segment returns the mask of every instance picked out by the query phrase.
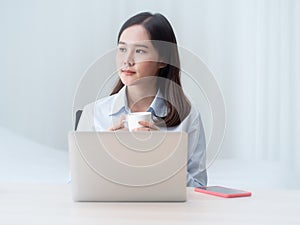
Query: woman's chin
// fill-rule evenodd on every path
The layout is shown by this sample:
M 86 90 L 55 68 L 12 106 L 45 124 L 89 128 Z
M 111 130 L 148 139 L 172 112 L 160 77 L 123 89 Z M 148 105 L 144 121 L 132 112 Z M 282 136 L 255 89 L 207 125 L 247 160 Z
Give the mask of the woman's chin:
M 135 85 L 135 82 L 133 81 L 123 81 L 122 79 L 122 83 L 126 86 L 131 86 Z
M 146 85 L 150 85 L 150 87 L 152 83 L 156 83 L 156 78 L 158 77 L 154 76 L 150 76 L 148 77 L 137 78 L 135 79 L 121 78 L 122 83 L 127 86 L 132 86 L 141 85 L 145 86 Z
M 121 79 L 122 83 L 127 86 L 132 86 L 137 85 L 141 83 L 139 79 L 135 80 L 137 79 L 131 80 L 133 79 Z

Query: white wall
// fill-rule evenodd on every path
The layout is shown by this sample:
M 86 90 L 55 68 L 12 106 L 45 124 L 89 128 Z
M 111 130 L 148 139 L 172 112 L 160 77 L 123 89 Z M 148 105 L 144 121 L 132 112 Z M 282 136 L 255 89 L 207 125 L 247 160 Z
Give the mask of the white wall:
M 67 131 L 72 129 L 72 105 L 77 85 L 86 68 L 98 57 L 115 47 L 117 33 L 122 23 L 133 14 L 142 11 L 161 12 L 170 20 L 175 30 L 180 45 L 190 50 L 204 60 L 214 74 L 224 94 L 227 112 L 227 128 L 221 155 L 226 158 L 283 160 L 299 168 L 300 156 L 298 151 L 300 126 L 298 116 L 300 111 L 299 100 L 299 45 L 300 34 L 299 27 L 300 16 L 299 1 L 295 0 L 261 0 L 248 0 L 176 1 L 172 0 L 132 1 L 121 0 L 113 1 L 40 1 L 36 0 L 20 1 L 1 0 L 0 5 L 0 25 L 1 29 L 0 42 L 0 96 L 1 112 L 0 125 L 37 142 L 63 149 L 67 149 L 66 138 Z M 101 73 L 101 79 L 105 80 L 107 75 Z

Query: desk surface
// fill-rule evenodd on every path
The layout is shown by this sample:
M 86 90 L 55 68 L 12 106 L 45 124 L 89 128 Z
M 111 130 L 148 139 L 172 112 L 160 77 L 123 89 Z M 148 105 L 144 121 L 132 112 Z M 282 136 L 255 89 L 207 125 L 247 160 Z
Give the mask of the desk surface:
M 128 224 L 132 225 L 137 224 L 170 224 L 174 225 L 179 224 L 228 224 L 232 225 L 237 224 L 251 224 L 255 225 L 280 224 L 284 225 L 295 224 L 300 224 L 300 190 L 271 190 L 273 191 L 262 190 L 252 191 L 253 196 L 245 198 L 241 198 L 227 199 L 194 192 L 192 188 L 188 188 L 188 201 L 184 203 L 76 203 L 72 201 L 70 186 L 62 184 L 2 184 L 0 186 L 0 224 L 6 225 L 15 224 L 28 224 L 32 225 L 55 224 L 90 225 L 97 224 Z

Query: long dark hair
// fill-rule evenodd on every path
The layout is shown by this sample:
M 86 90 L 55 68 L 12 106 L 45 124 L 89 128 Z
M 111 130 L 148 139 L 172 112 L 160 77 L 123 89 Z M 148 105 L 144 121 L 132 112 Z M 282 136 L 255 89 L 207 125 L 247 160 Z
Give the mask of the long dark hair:
M 147 30 L 151 40 L 154 40 L 167 43 L 164 47 L 158 46 L 157 42 L 152 42 L 154 47 L 158 52 L 161 58 L 165 59 L 167 64 L 166 67 L 161 68 L 158 72 L 158 76 L 165 79 L 159 79 L 157 86 L 163 95 L 168 111 L 167 115 L 156 122 L 157 126 L 163 124 L 168 127 L 178 126 L 188 115 L 191 109 L 191 105 L 184 93 L 182 89 L 180 77 L 180 63 L 176 38 L 174 32 L 170 23 L 164 16 L 158 13 L 156 14 L 152 14 L 148 12 L 142 12 L 132 17 L 125 22 L 121 28 L 118 35 L 117 43 L 119 43 L 119 39 L 124 30 L 133 25 L 142 25 Z M 110 95 L 117 94 L 124 85 L 119 79 Z M 166 82 L 161 81 L 166 79 Z

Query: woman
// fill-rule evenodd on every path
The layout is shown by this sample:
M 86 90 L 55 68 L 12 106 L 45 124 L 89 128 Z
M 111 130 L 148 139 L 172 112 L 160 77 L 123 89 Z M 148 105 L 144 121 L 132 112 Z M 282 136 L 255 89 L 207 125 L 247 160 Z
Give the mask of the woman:
M 187 186 L 205 186 L 207 183 L 205 144 L 205 136 L 199 112 L 192 106 L 184 94 L 181 86 L 179 57 L 176 39 L 174 32 L 169 22 L 163 15 L 144 12 L 136 15 L 127 20 L 121 28 L 118 37 L 118 45 L 116 57 L 119 79 L 110 96 L 99 100 L 86 106 L 83 111 L 77 130 L 82 131 L 110 131 L 127 130 L 124 121 L 125 115 L 131 112 L 143 112 L 147 111 L 152 113 L 153 118 L 153 122 L 141 121 L 139 122 L 142 127 L 134 129 L 137 131 L 153 131 L 157 130 L 178 131 L 185 131 L 188 135 L 188 139 Z

